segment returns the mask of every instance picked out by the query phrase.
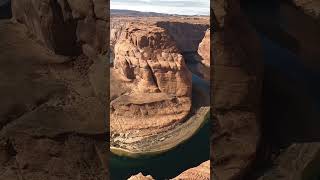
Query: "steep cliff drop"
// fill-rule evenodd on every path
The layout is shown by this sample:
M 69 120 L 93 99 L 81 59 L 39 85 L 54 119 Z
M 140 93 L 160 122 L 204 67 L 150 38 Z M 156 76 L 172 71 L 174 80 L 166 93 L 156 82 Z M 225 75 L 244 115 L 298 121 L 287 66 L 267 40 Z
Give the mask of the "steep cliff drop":
M 201 63 L 208 67 L 210 67 L 210 51 L 211 53 L 210 46 L 210 30 L 209 28 L 206 32 L 204 37 L 200 44 L 199 43 L 198 53 L 201 57 L 200 62 L 201 60 Z
M 201 64 L 193 56 L 198 53 L 199 45 L 203 39 L 208 26 L 208 17 L 156 17 L 124 17 L 119 16 L 111 18 L 111 32 L 110 47 L 114 53 L 113 66 L 111 70 L 111 150 L 115 155 L 111 157 L 111 178 L 126 179 L 132 175 L 131 179 L 147 178 L 162 179 L 173 178 L 183 171 L 209 159 L 209 131 L 208 127 L 209 111 L 209 83 L 190 70 L 190 63 L 195 62 Z M 185 157 L 194 153 L 194 159 L 186 159 Z M 123 167 L 120 172 L 119 167 Z M 151 174 L 147 177 L 143 176 Z
M 190 137 L 201 125 L 207 111 L 206 108 L 194 107 L 191 106 L 192 86 L 192 81 L 191 74 L 186 65 L 183 57 L 173 40 L 166 30 L 151 23 L 132 23 L 128 22 L 122 29 L 117 38 L 114 48 L 115 59 L 114 60 L 114 67 L 111 71 L 111 134 L 111 149 L 116 153 L 120 153 L 120 151 L 126 151 L 128 155 L 136 156 L 140 154 L 157 153 L 168 150 Z M 191 127 L 187 129 L 183 129 L 187 124 Z
M 231 0 L 214 0 L 213 17 L 213 40 L 211 44 L 213 52 L 212 79 L 213 88 L 211 92 L 213 112 L 213 124 L 211 146 L 211 166 L 213 169 L 212 174 L 216 175 L 218 180 L 242 179 L 255 160 L 256 150 L 258 146 L 260 137 L 259 119 L 262 78 L 263 67 L 262 66 L 262 53 L 259 40 L 257 35 L 253 28 L 249 25 L 247 19 L 241 11 L 239 1 Z

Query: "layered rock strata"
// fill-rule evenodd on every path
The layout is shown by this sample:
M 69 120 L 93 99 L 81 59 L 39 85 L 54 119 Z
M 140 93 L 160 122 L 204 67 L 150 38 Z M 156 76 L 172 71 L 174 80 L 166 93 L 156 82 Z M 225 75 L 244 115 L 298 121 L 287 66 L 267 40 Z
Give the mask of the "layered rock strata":
M 215 0 L 211 3 L 216 4 L 213 10 L 214 30 L 214 37 L 211 45 L 213 48 L 212 82 L 213 88 L 211 92 L 213 112 L 213 136 L 211 141 L 212 149 L 211 156 L 212 167 L 216 175 L 219 180 L 241 178 L 254 160 L 260 135 L 259 128 L 259 100 L 261 88 L 262 61 L 261 61 L 259 41 L 257 35 L 249 25 L 243 14 L 241 13 L 239 1 L 231 0 Z
M 111 79 L 118 78 L 112 82 L 111 93 L 112 101 L 110 105 L 111 111 L 111 136 L 115 138 L 121 138 L 125 142 L 131 141 L 147 136 L 154 135 L 169 128 L 172 125 L 184 121 L 189 113 L 191 106 L 191 74 L 187 68 L 181 55 L 175 44 L 165 30 L 156 26 L 143 24 L 129 23 L 124 30 L 115 45 L 114 52 L 115 56 L 114 63 L 114 70 L 112 70 Z

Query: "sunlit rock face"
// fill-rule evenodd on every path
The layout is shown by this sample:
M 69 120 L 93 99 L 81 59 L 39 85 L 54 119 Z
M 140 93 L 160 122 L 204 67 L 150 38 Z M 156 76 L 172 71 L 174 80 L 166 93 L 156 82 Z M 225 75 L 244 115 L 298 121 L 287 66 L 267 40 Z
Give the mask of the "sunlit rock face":
M 114 87 L 118 84 L 117 89 L 111 89 L 111 95 L 112 99 L 111 106 L 111 132 L 116 133 L 122 133 L 124 132 L 141 136 L 146 133 L 150 135 L 162 130 L 162 129 L 185 119 L 191 107 L 191 74 L 185 64 L 182 56 L 177 48 L 175 43 L 166 32 L 164 29 L 150 24 L 145 24 L 129 23 L 123 30 L 114 47 L 114 68 L 112 71 L 112 77 L 118 78 L 118 81 L 112 81 Z M 117 95 L 118 92 L 123 90 L 123 93 Z
M 114 49 L 114 47 L 119 38 L 125 27 L 127 23 L 128 22 L 124 22 L 120 20 L 118 20 L 114 18 L 113 18 L 111 22 L 110 23 L 110 48 L 113 49 Z
M 208 29 L 205 34 L 204 38 L 203 39 L 199 45 L 198 49 L 198 53 L 201 57 L 202 58 L 201 61 L 203 64 L 209 67 L 210 67 L 210 29 Z
M 41 0 L 37 1 L 27 0 L 12 0 L 12 5 L 13 19 L 26 25 L 28 32 L 49 49 L 58 54 L 65 55 L 79 55 L 83 51 L 86 55 L 91 56 L 93 52 L 96 54 L 106 52 L 107 50 L 107 31 L 108 27 L 107 22 L 107 0 L 84 0 L 80 1 L 76 0 Z
M 210 162 L 209 160 L 202 163 L 198 166 L 188 169 L 183 172 L 176 177 L 172 178 L 172 180 L 210 180 Z M 152 176 L 148 175 L 149 176 L 145 176 L 141 173 L 139 173 L 139 174 L 131 176 L 128 180 L 154 180 Z M 213 180 L 215 180 L 214 178 Z
M 183 172 L 179 175 L 176 177 L 172 179 L 175 180 L 210 180 L 210 161 L 206 161 L 196 167 L 191 168 Z
M 114 67 L 122 74 L 125 79 L 136 80 L 140 83 L 146 84 L 146 86 L 141 86 L 141 92 L 162 92 L 173 95 L 182 96 L 190 96 L 191 90 L 191 85 L 190 74 L 185 65 L 184 60 L 178 49 L 176 48 L 175 44 L 166 33 L 163 29 L 155 26 L 145 26 L 146 30 L 136 25 L 131 24 L 120 37 L 119 40 L 115 46 L 115 62 Z
M 214 0 L 210 2 L 216 5 L 213 9 L 215 23 L 213 40 L 211 44 L 213 48 L 212 80 L 213 88 L 211 91 L 214 123 L 213 132 L 211 143 L 213 151 L 211 151 L 212 165 L 217 178 L 222 180 L 236 178 L 241 178 L 244 173 L 254 160 L 257 147 L 260 135 L 258 124 L 259 118 L 259 109 L 262 74 L 260 42 L 255 32 L 249 25 L 241 11 L 239 1 L 231 0 Z
M 129 180 L 154 180 L 152 176 L 149 175 L 145 176 L 141 173 L 139 173 L 139 174 L 131 176 L 131 177 L 127 179 Z

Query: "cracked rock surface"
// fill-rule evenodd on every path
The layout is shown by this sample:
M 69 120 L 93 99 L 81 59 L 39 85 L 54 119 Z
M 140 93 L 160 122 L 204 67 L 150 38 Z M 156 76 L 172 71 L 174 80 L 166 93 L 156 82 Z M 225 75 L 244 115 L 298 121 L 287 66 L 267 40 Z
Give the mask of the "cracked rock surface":
M 7 19 L 0 20 L 0 80 L 0 97 L 2 101 L 0 108 L 0 179 L 16 180 L 23 179 L 33 180 L 44 179 L 107 179 L 108 171 L 106 144 L 105 102 L 106 93 L 101 91 L 107 88 L 105 80 L 97 77 L 103 77 L 106 65 L 103 59 L 103 47 L 94 41 L 77 41 L 75 28 L 79 25 L 81 18 L 88 19 L 92 10 L 84 11 L 86 7 L 75 10 L 81 12 L 77 23 L 73 22 L 69 1 L 26 1 L 12 1 L 14 16 L 13 22 Z M 95 24 L 104 19 L 103 14 L 104 1 L 91 1 L 99 6 L 93 6 L 96 16 Z M 85 55 L 81 50 L 77 52 L 79 45 L 94 49 L 94 53 Z M 101 28 L 108 30 L 106 26 L 102 25 Z M 60 38 L 64 39 L 64 43 L 61 43 Z M 62 31 L 66 33 L 58 33 Z

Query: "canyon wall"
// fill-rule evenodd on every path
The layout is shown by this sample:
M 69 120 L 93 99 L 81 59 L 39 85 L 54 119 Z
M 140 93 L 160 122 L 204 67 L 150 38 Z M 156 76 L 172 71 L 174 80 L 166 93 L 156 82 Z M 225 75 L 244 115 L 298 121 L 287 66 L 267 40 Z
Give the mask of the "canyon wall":
M 201 56 L 201 60 L 200 61 L 205 65 L 209 67 L 210 67 L 210 51 L 211 53 L 210 46 L 210 29 L 208 29 L 205 34 L 204 38 L 203 39 L 199 45 L 198 50 L 198 54 Z
M 207 31 L 210 25 L 206 22 L 198 22 L 198 23 L 190 21 L 191 22 L 184 22 L 185 20 L 179 20 L 182 22 L 176 21 L 163 21 L 163 19 L 148 19 L 149 23 L 162 28 L 166 30 L 167 32 L 175 42 L 177 46 L 181 53 L 196 53 L 198 50 L 200 42 L 204 39 L 206 31 Z M 112 18 L 110 28 L 111 34 L 110 39 L 111 49 L 119 37 L 121 31 L 124 26 L 129 22 L 139 22 L 135 20 L 122 19 Z
M 198 48 L 198 47 L 200 43 L 204 37 L 206 31 L 209 27 L 209 25 L 207 24 L 185 23 L 187 22 L 157 22 L 157 26 L 161 27 L 167 30 L 168 32 L 172 37 L 176 43 L 179 50 L 184 53 L 197 52 Z
M 76 0 L 41 0 L 37 1 L 29 0 L 12 0 L 12 5 L 13 19 L 18 22 L 26 25 L 28 32 L 43 45 L 57 54 L 66 55 L 79 55 L 82 51 L 87 55 L 92 55 L 92 53 L 105 53 L 108 47 L 107 36 L 108 36 L 107 31 L 108 27 L 107 22 L 107 0 L 84 0 L 80 1 Z
M 280 153 L 278 157 L 274 161 L 274 165 L 263 174 L 258 180 L 285 180 L 289 179 L 292 180 L 302 180 L 317 179 L 319 176 L 319 169 L 320 161 L 319 163 L 320 153 L 320 143 L 316 142 L 311 143 L 295 143 L 291 145 Z
M 111 84 L 111 130 L 113 133 L 120 132 L 137 136 L 142 136 L 144 132 L 149 134 L 153 134 L 165 127 L 174 123 L 184 120 L 191 108 L 191 92 L 192 88 L 191 79 L 191 74 L 185 64 L 183 57 L 177 48 L 175 43 L 163 28 L 158 27 L 152 24 L 136 23 L 128 23 L 121 33 L 115 45 L 114 50 L 115 57 L 114 62 L 114 68 L 111 74 L 111 79 L 118 79 Z M 117 122 L 122 122 L 120 127 Z M 136 133 L 137 129 L 140 132 Z
M 239 178 L 249 169 L 251 164 L 254 160 L 260 135 L 259 128 L 259 110 L 262 76 L 262 60 L 259 40 L 254 30 L 250 27 L 246 18 L 242 13 L 240 9 L 240 5 L 238 0 L 213 0 L 211 3 L 215 5 L 213 9 L 213 41 L 210 43 L 213 48 L 212 81 L 213 88 L 211 91 L 213 114 L 213 136 L 211 142 L 211 153 L 213 173 L 219 180 Z

